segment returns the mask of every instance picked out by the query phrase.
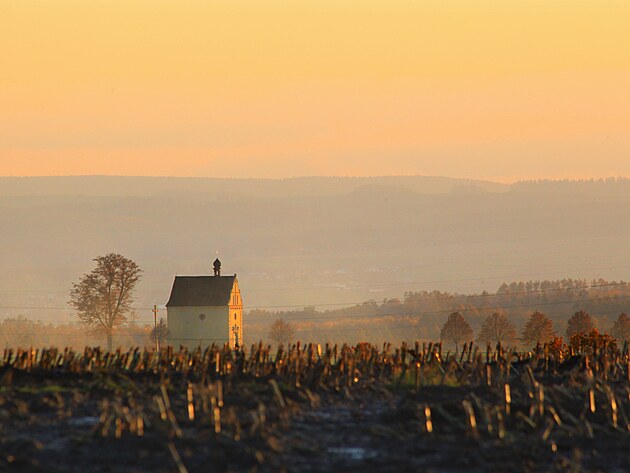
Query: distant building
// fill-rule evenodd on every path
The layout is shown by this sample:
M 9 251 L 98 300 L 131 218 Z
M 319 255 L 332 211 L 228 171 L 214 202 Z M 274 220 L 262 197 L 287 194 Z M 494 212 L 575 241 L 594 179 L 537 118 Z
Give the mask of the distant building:
M 168 343 L 176 348 L 182 345 L 191 348 L 199 346 L 205 347 L 213 343 L 221 345 L 227 343 L 231 348 L 243 344 L 243 329 L 242 316 L 243 306 L 236 274 L 232 276 L 221 276 L 221 263 L 218 258 L 214 262 L 214 276 L 176 276 L 167 306 Z

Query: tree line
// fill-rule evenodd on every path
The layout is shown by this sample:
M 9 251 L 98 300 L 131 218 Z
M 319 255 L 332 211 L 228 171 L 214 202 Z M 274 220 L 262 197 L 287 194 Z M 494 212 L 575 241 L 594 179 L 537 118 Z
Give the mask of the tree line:
M 594 194 L 622 194 L 627 195 L 630 191 L 630 179 L 619 177 L 611 177 L 607 178 L 574 180 L 565 179 L 563 180 L 550 180 L 546 179 L 538 180 L 520 181 L 510 185 L 510 192 L 533 193 L 562 194 L 581 194 L 585 193 Z
M 566 339 L 569 344 L 575 336 L 606 336 L 621 341 L 628 340 L 630 329 L 627 307 L 630 303 L 630 283 L 603 280 L 563 279 L 502 283 L 494 293 L 485 292 L 468 295 L 437 291 L 407 291 L 402 298 L 385 299 L 381 302 L 372 301 L 322 312 L 310 306 L 299 310 L 271 312 L 263 310 L 250 310 L 246 318 L 251 341 L 269 337 L 283 343 L 292 337 L 315 340 L 332 340 L 351 343 L 362 341 L 441 340 L 459 347 L 460 343 L 472 341 L 475 330 L 477 342 L 529 346 L 544 343 L 562 343 L 556 331 L 566 323 Z M 135 288 L 143 273 L 136 263 L 119 254 L 111 253 L 94 259 L 95 268 L 73 284 L 69 300 L 83 329 L 70 325 L 60 326 L 46 325 L 22 318 L 8 319 L 0 323 L 0 340 L 6 344 L 35 345 L 87 345 L 104 336 L 109 350 L 113 349 L 113 336 L 125 344 L 140 345 L 166 339 L 168 329 L 163 321 L 154 329 L 149 326 L 139 327 L 134 324 L 132 306 Z M 276 320 L 270 331 L 269 322 Z
M 314 307 L 282 311 L 252 310 L 247 313 L 248 330 L 262 337 L 268 332 L 271 321 L 282 319 L 292 324 L 296 338 L 308 336 L 313 338 L 340 341 L 403 341 L 413 339 L 436 340 L 440 338 L 444 323 L 450 314 L 458 312 L 466 319 L 475 333 L 481 334 L 484 324 L 499 324 L 497 313 L 505 317 L 515 329 L 508 338 L 526 346 L 531 340 L 523 336 L 523 330 L 535 312 L 544 315 L 559 333 L 564 332 L 571 315 L 581 311 L 588 313 L 595 327 L 601 331 L 610 333 L 620 314 L 630 313 L 630 284 L 623 281 L 610 281 L 602 279 L 562 279 L 551 280 L 514 281 L 500 284 L 495 292 L 483 292 L 475 294 L 463 294 L 440 291 L 406 291 L 402 298 L 387 298 L 380 302 L 370 301 L 348 307 L 319 311 Z M 495 330 L 506 330 L 510 328 L 499 325 Z
M 595 321 L 586 311 L 577 311 L 568 321 L 565 334 L 567 342 L 560 336 L 554 328 L 553 322 L 543 313 L 536 311 L 530 315 L 519 336 L 516 326 L 503 313 L 496 312 L 486 317 L 476 338 L 477 343 L 494 346 L 512 347 L 519 346 L 529 348 L 547 344 L 558 347 L 566 346 L 579 350 L 583 350 L 595 344 L 626 342 L 630 341 L 630 316 L 624 312 L 619 315 L 612 326 L 609 334 L 605 332 L 601 334 L 595 326 Z M 457 353 L 462 344 L 472 342 L 474 338 L 474 331 L 464 316 L 459 312 L 455 312 L 449 315 L 440 332 L 440 341 L 453 345 Z M 269 330 L 269 339 L 278 344 L 287 344 L 295 339 L 295 330 L 293 324 L 283 319 L 277 319 L 272 324 Z
M 560 345 L 565 344 L 564 339 L 558 335 L 551 320 L 543 313 L 536 311 L 531 314 L 518 337 L 516 326 L 507 318 L 505 314 L 496 312 L 486 317 L 476 338 L 477 343 L 496 345 L 509 346 L 521 345 L 529 348 L 545 344 Z M 569 347 L 580 350 L 588 346 L 589 340 L 597 343 L 630 342 L 630 317 L 625 313 L 620 313 L 611 328 L 610 333 L 600 333 L 595 326 L 595 321 L 586 311 L 577 311 L 568 321 L 565 336 Z M 458 312 L 453 312 L 442 327 L 440 334 L 440 340 L 453 344 L 457 352 L 462 343 L 473 341 L 473 329 L 463 315 Z
M 102 333 L 94 333 L 83 325 L 70 322 L 61 324 L 55 324 L 32 320 L 21 316 L 0 320 L 0 348 L 31 347 L 71 347 L 78 349 L 87 346 L 100 346 L 105 340 Z M 114 346 L 148 346 L 152 345 L 151 339 L 152 327 L 146 324 L 141 325 L 130 322 L 123 326 L 114 328 L 111 333 Z

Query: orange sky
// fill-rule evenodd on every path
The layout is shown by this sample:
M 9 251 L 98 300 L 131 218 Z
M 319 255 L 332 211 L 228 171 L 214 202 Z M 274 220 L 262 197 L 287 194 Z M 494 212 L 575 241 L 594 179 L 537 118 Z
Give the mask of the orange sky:
M 94 0 L 86 1 L 0 0 L 0 175 L 121 174 L 238 177 L 281 177 L 304 175 L 426 174 L 482 178 L 508 181 L 524 178 L 630 176 L 630 1 L 568 1 L 402 1 L 296 0 L 290 1 Z

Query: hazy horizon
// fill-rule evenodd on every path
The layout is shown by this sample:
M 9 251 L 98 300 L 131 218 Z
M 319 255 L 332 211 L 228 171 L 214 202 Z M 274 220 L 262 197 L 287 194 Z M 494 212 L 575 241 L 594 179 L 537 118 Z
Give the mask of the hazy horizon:
M 274 177 L 251 177 L 235 175 L 231 176 L 199 175 L 140 174 L 108 174 L 104 173 L 84 174 L 76 174 L 69 173 L 65 174 L 0 174 L 0 179 L 5 178 L 133 178 L 182 179 L 231 180 L 251 181 L 255 180 L 266 181 L 278 181 L 317 178 L 367 179 L 378 178 L 431 178 L 486 182 L 508 185 L 523 182 L 547 181 L 552 182 L 573 182 L 615 180 L 620 180 L 630 179 L 630 175 L 612 174 L 597 176 L 580 176 L 574 177 L 566 176 L 554 177 L 522 178 L 507 180 L 478 177 L 467 177 L 459 175 L 444 175 L 437 174 L 433 175 L 412 173 L 406 174 L 317 174 L 293 175 Z
M 72 282 L 90 269 L 96 256 L 115 251 L 133 259 L 147 272 L 138 287 L 137 306 L 142 307 L 141 320 L 146 321 L 153 304 L 165 304 L 175 275 L 211 274 L 211 262 L 219 250 L 225 274 L 238 273 L 246 309 L 315 306 L 321 310 L 368 301 L 402 297 L 406 291 L 436 290 L 462 294 L 493 292 L 504 282 L 568 278 L 630 280 L 630 248 L 627 237 L 630 230 L 630 179 L 594 181 L 549 181 L 507 184 L 426 176 L 362 177 L 320 177 L 285 179 L 231 179 L 91 176 L 23 178 L 7 177 L 0 179 L 0 220 L 10 223 L 0 235 L 0 256 L 5 270 L 0 276 L 0 317 L 26 316 L 43 320 L 72 320 L 72 309 L 65 307 Z M 40 310 L 36 307 L 60 308 L 56 310 Z

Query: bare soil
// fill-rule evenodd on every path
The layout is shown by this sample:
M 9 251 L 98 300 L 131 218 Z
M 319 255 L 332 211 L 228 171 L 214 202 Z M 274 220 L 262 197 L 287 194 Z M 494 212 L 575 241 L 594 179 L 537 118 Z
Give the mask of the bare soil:
M 289 371 L 254 369 L 209 377 L 180 369 L 77 369 L 6 365 L 0 368 L 0 472 L 120 473 L 203 472 L 487 472 L 630 472 L 630 384 L 620 371 L 618 379 L 605 382 L 586 378 L 580 363 L 553 371 L 532 363 L 534 378 L 528 378 L 524 365 L 513 364 L 513 371 L 504 382 L 462 382 L 458 385 L 402 383 L 393 368 L 365 377 L 366 368 L 352 372 L 353 378 L 312 375 L 326 369 L 316 362 L 309 368 L 299 368 L 297 378 Z M 511 386 L 511 403 L 506 404 L 505 381 Z M 595 411 L 591 407 L 591 389 Z

